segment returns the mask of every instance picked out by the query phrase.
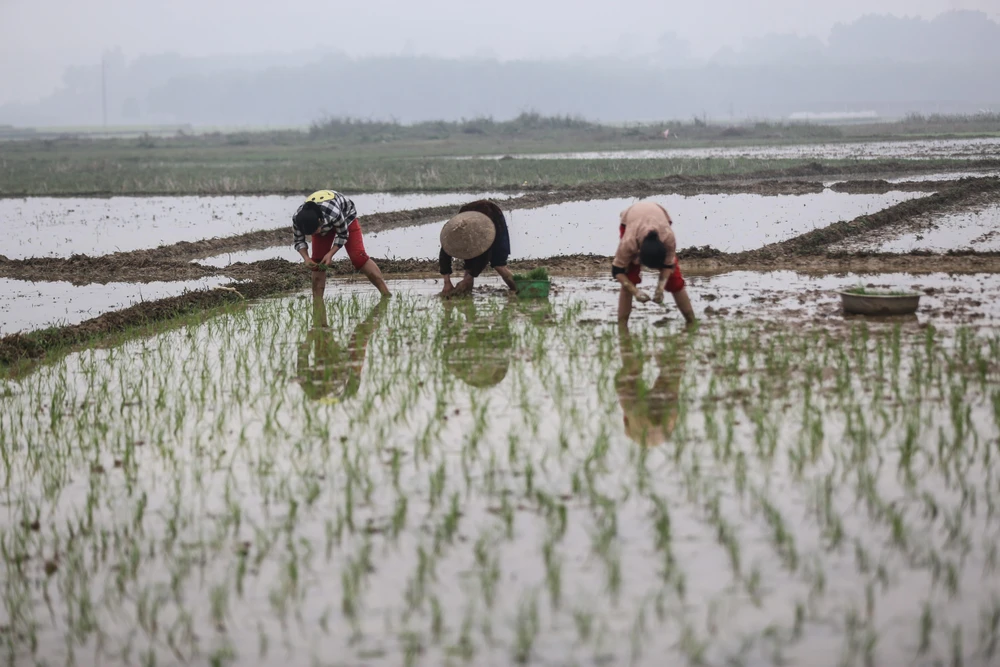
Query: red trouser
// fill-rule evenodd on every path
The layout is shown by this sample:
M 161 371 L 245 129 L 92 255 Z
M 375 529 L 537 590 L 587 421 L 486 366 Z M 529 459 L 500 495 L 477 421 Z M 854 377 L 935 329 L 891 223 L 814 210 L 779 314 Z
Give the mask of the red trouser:
M 676 293 L 685 288 L 685 282 L 679 265 L 679 261 L 675 261 L 674 269 L 668 278 L 665 287 L 665 291 L 669 293 Z M 629 280 L 635 285 L 639 285 L 642 281 L 640 264 L 637 262 L 629 265 L 626 275 Z M 620 238 L 624 235 L 625 225 L 620 225 Z
M 355 219 L 348 227 L 348 239 L 344 247 L 355 269 L 359 269 L 368 261 L 369 257 L 365 250 L 359 220 Z M 326 236 L 315 234 L 311 237 L 312 246 L 311 259 L 318 264 L 333 246 L 335 235 L 332 231 Z

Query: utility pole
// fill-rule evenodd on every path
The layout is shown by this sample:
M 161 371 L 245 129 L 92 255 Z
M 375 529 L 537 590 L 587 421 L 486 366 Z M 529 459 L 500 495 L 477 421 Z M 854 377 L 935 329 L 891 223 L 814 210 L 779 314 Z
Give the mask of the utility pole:
M 106 85 L 106 58 L 104 54 L 102 54 L 101 70 L 102 78 L 101 76 L 102 90 L 102 121 L 106 134 L 107 132 L 107 108 Z

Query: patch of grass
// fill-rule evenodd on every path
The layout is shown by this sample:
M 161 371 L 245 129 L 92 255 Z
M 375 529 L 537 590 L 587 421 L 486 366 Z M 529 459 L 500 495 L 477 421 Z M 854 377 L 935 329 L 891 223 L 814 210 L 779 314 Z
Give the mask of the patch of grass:
M 547 267 L 538 267 L 533 269 L 532 269 L 526 273 L 517 273 L 513 275 L 514 281 L 548 281 L 550 278 Z
M 757 176 L 787 172 L 796 175 L 941 171 L 990 167 L 985 161 L 953 160 L 870 160 L 861 165 L 855 160 L 815 160 L 805 151 L 801 158 L 769 159 L 714 157 L 672 157 L 660 159 L 480 159 L 458 160 L 453 156 L 507 155 L 572 151 L 627 150 L 691 146 L 621 136 L 608 138 L 601 134 L 538 140 L 518 133 L 501 139 L 463 133 L 449 138 L 400 138 L 389 141 L 362 141 L 333 134 L 312 137 L 287 132 L 271 134 L 249 134 L 145 140 L 64 138 L 5 142 L 0 163 L 0 196 L 184 194 L 302 194 L 332 185 L 347 192 L 513 191 L 595 183 L 661 179 L 671 177 Z

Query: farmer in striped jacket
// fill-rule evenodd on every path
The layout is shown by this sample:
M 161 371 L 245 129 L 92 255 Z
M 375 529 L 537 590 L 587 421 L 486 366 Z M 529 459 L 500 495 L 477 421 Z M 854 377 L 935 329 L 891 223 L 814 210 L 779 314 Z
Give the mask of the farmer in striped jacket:
M 361 230 L 354 203 L 342 194 L 331 190 L 320 190 L 310 195 L 293 216 L 294 246 L 308 266 L 312 268 L 312 290 L 314 299 L 322 299 L 326 283 L 326 267 L 330 266 L 333 256 L 344 247 L 354 268 L 364 274 L 383 296 L 389 296 L 389 291 L 378 267 L 365 251 Z M 308 253 L 307 235 L 311 235 L 312 253 Z

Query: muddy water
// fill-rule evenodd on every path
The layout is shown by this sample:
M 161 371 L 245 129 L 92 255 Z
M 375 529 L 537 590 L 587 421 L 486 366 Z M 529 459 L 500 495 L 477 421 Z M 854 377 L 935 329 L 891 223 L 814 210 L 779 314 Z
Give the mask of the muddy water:
M 915 317 L 868 319 L 890 325 L 894 323 L 933 324 L 937 327 L 959 326 L 992 327 L 1000 325 L 1000 275 L 990 273 L 954 275 L 945 273 L 907 274 L 851 273 L 816 275 L 787 271 L 733 271 L 716 275 L 686 275 L 687 290 L 697 317 L 706 321 L 741 321 L 750 319 L 789 324 L 822 323 L 833 327 L 861 320 L 857 317 L 844 315 L 838 291 L 860 286 L 895 291 L 914 291 L 923 294 Z M 553 279 L 551 301 L 565 305 L 579 301 L 583 317 L 591 324 L 609 325 L 614 322 L 620 286 L 609 278 L 574 278 L 558 277 Z M 635 303 L 631 319 L 634 323 L 662 326 L 683 321 L 668 295 L 664 305 Z M 425 297 L 435 296 L 441 289 L 441 281 L 436 279 L 386 281 L 394 291 Z M 487 270 L 476 282 L 478 298 L 507 294 L 507 290 L 499 277 Z M 365 295 L 373 289 L 365 280 L 359 279 L 331 283 L 331 294 Z M 646 271 L 641 288 L 651 294 L 656 276 Z
M 896 192 L 879 195 L 858 195 L 825 191 L 813 194 L 769 196 L 748 194 L 683 196 L 668 195 L 651 198 L 665 206 L 673 218 L 679 248 L 709 245 L 720 250 L 733 252 L 753 249 L 841 221 L 872 213 L 923 194 Z M 612 254 L 616 243 L 619 213 L 637 200 L 631 199 L 609 199 L 564 203 L 533 209 L 520 209 L 506 212 L 511 238 L 512 257 L 528 259 L 566 254 Z M 440 223 L 396 229 L 365 236 L 366 249 L 372 257 L 404 259 L 432 259 L 438 257 Z M 289 247 L 227 254 L 199 261 L 216 266 L 224 266 L 237 261 L 253 261 L 280 256 L 294 262 L 300 258 Z
M 94 284 L 79 286 L 64 282 L 30 282 L 0 278 L 0 336 L 54 326 L 76 324 L 106 312 L 123 309 L 141 301 L 149 301 L 178 295 L 184 292 L 211 288 L 231 281 L 225 278 L 209 278 L 193 281 L 165 282 L 154 282 L 142 284 L 122 283 Z
M 693 158 L 813 159 L 854 159 L 863 160 L 886 159 L 919 159 L 934 158 L 973 159 L 995 157 L 1000 151 L 1000 138 L 975 139 L 928 140 L 762 146 L 753 146 L 698 148 L 667 148 L 651 150 L 608 151 L 567 153 L 521 154 L 510 156 L 520 159 L 650 159 Z M 499 159 L 504 155 L 477 157 L 455 158 L 457 159 Z
M 0 254 L 12 259 L 30 257 L 67 257 L 73 254 L 101 255 L 119 251 L 146 249 L 181 241 L 195 241 L 290 225 L 290 218 L 301 201 L 301 197 L 273 196 L 182 196 L 168 197 L 52 198 L 0 199 L 0 228 L 3 232 Z M 473 198 L 492 197 L 503 199 L 508 196 L 495 193 L 399 194 L 374 193 L 351 196 L 362 218 L 366 214 L 463 203 Z
M 605 282 L 567 280 L 549 303 L 510 303 L 487 292 L 448 306 L 426 296 L 434 281 L 399 283 L 399 293 L 382 310 L 372 301 L 330 298 L 324 328 L 313 328 L 309 301 L 293 297 L 116 348 L 75 354 L 0 390 L 0 431 L 8 468 L 2 535 L 19 556 L 0 595 L 11 612 L 8 646 L 17 662 L 120 664 L 311 664 L 413 664 L 764 665 L 911 664 L 976 663 L 987 651 L 1000 583 L 995 571 L 997 528 L 992 517 L 997 427 L 989 397 L 997 379 L 993 356 L 984 360 L 985 383 L 935 352 L 932 377 L 924 378 L 935 344 L 959 350 L 954 331 L 935 342 L 917 322 L 903 322 L 894 372 L 890 323 L 827 340 L 826 328 L 709 322 L 693 337 L 650 319 L 635 322 L 630 336 L 616 331 L 604 307 Z M 691 292 L 746 290 L 747 275 L 707 278 Z M 640 445 L 636 429 L 656 408 L 663 429 Z M 762 276 L 761 289 L 793 290 L 787 275 Z

